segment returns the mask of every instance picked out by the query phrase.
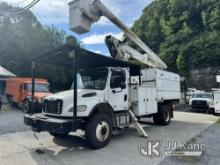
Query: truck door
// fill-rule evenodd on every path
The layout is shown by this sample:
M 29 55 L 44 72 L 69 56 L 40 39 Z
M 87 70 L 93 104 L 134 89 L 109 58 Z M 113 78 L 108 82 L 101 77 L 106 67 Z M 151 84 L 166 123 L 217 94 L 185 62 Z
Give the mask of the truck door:
M 128 85 L 126 77 L 126 71 L 123 69 L 115 69 L 111 71 L 110 85 L 109 96 L 109 103 L 113 108 L 115 111 L 126 110 L 128 109 Z

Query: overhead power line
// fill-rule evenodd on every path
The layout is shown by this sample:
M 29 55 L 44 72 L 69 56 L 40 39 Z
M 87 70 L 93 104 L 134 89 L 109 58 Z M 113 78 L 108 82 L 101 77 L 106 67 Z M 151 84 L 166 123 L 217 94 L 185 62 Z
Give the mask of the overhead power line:
M 3 15 L 8 16 L 13 16 L 18 15 L 28 10 L 38 3 L 40 0 L 33 0 L 33 1 L 23 8 L 14 10 L 6 10 L 1 12 L 0 14 L 3 13 Z
M 14 14 L 19 14 L 27 10 L 28 10 L 38 3 L 40 0 L 33 0 L 30 4 L 23 8 L 19 11 L 15 12 Z
M 27 2 L 26 0 L 20 0 L 22 1 L 13 3 L 14 6 L 19 6 L 24 3 Z M 30 2 L 28 2 L 28 3 L 29 3 Z

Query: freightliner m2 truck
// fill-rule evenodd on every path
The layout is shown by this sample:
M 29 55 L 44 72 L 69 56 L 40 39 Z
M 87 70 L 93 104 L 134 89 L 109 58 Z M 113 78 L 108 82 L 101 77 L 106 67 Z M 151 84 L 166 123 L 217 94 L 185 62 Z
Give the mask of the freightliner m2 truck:
M 34 131 L 46 131 L 55 137 L 61 137 L 79 129 L 83 130 L 86 139 L 90 147 L 94 149 L 98 149 L 106 146 L 110 141 L 113 133 L 129 127 L 134 126 L 142 136 L 147 137 L 148 135 L 138 121 L 142 118 L 152 118 L 156 125 L 168 125 L 172 118 L 175 105 L 180 99 L 180 79 L 179 75 L 165 71 L 167 65 L 128 28 L 109 10 L 98 0 L 76 0 L 68 4 L 70 5 L 70 26 L 71 30 L 79 34 L 85 33 L 90 31 L 90 26 L 99 20 L 101 16 L 106 17 L 124 32 L 127 37 L 141 48 L 143 53 L 141 53 L 123 42 L 111 36 L 106 36 L 106 43 L 112 57 L 106 57 L 84 50 L 75 49 L 69 53 L 73 59 L 74 81 L 72 89 L 52 95 L 44 99 L 43 113 L 33 115 L 29 114 L 24 117 L 24 122 L 28 125 L 32 126 Z M 128 61 L 135 61 L 142 65 L 133 64 Z M 60 60 L 60 64 L 63 56 L 59 56 Z M 67 63 L 71 61 L 65 60 Z

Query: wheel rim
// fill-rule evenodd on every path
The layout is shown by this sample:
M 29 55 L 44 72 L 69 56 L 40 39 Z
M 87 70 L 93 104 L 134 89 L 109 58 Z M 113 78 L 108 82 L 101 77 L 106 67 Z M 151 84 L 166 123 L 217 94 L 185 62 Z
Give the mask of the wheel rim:
M 170 118 L 170 114 L 168 110 L 166 113 L 165 111 L 165 121 L 168 122 L 169 122 Z
M 110 130 L 109 128 L 109 124 L 105 121 L 100 121 L 102 122 L 99 122 L 96 128 L 96 135 L 97 139 L 101 142 L 103 142 L 108 138 Z

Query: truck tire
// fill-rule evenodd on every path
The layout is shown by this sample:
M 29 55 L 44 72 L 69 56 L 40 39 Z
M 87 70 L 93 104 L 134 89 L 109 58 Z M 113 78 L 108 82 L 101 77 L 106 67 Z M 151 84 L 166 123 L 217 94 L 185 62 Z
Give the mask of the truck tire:
M 85 136 L 89 146 L 90 147 L 93 149 L 99 149 L 105 147 L 110 142 L 112 135 L 112 120 L 107 115 L 100 113 L 96 114 L 95 114 L 87 123 L 85 131 Z
M 10 108 L 13 108 L 14 106 L 13 100 L 12 96 L 7 96 L 7 100 Z
M 171 110 L 168 105 L 163 105 L 161 106 L 160 106 L 157 114 L 153 115 L 153 119 L 155 124 L 160 125 L 165 125 L 163 126 L 168 125 L 169 125 L 169 124 L 171 120 Z
M 22 108 L 24 113 L 29 113 L 29 101 L 27 100 L 26 99 L 23 103 L 23 104 Z
M 208 113 L 209 114 L 210 114 L 214 115 L 215 111 L 215 109 L 213 108 L 209 108 Z

